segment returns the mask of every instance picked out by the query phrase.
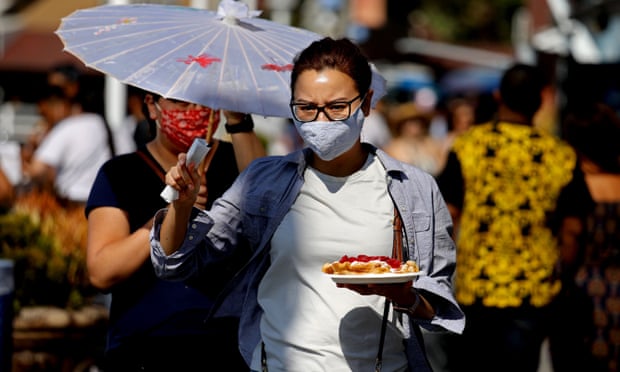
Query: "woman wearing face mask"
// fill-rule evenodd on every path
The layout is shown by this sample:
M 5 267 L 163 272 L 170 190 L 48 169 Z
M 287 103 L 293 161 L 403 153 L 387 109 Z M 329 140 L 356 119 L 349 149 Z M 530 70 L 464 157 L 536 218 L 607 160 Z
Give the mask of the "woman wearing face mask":
M 195 137 L 204 138 L 216 131 L 221 115 L 204 106 L 164 98 L 147 93 L 144 98 L 149 117 L 157 123 L 156 137 L 134 153 L 118 156 L 102 166 L 91 190 L 86 209 L 88 224 L 87 268 L 92 285 L 111 295 L 110 316 L 104 365 L 106 371 L 185 371 L 206 360 L 211 362 L 214 370 L 244 371 L 245 365 L 238 351 L 236 336 L 239 318 L 227 315 L 205 322 L 217 294 L 235 270 L 234 266 L 244 261 L 242 254 L 221 264 L 218 270 L 201 279 L 200 283 L 184 282 L 173 283 L 164 281 L 155 276 L 149 257 L 149 233 L 154 213 L 168 204 L 159 196 L 165 186 L 164 177 L 166 170 L 176 164 L 178 154 L 187 151 Z M 232 143 L 214 139 L 210 141 L 211 148 L 202 166 L 195 207 L 205 209 L 230 186 L 238 174 L 254 159 L 265 154 L 264 149 L 254 132 L 251 116 L 232 112 L 224 112 Z
M 363 120 L 369 113 L 373 92 L 370 88 L 371 72 L 368 61 L 350 40 L 325 38 L 310 45 L 296 58 L 291 77 L 292 100 L 290 104 L 296 127 L 308 147 L 285 156 L 259 159 L 250 165 L 208 212 L 193 208 L 199 189 L 199 175 L 193 165 L 185 166 L 185 154 L 180 154 L 178 163 L 166 174 L 166 183 L 179 191 L 179 199 L 157 214 L 154 221 L 151 258 L 158 276 L 171 280 L 183 280 L 208 271 L 220 260 L 232 254 L 239 241 L 250 241 L 252 258 L 236 276 L 235 286 L 218 300 L 216 313 L 237 310 L 240 315 L 240 350 L 252 370 L 287 371 L 372 371 L 378 358 L 385 371 L 429 371 L 418 327 L 460 333 L 464 326 L 464 317 L 452 294 L 450 278 L 455 267 L 455 246 L 449 235 L 452 227 L 450 216 L 432 177 L 419 169 L 392 159 L 380 150 L 359 141 Z M 323 264 L 347 255 L 391 256 L 393 251 L 393 223 L 396 210 L 402 219 L 403 258 L 416 261 L 425 274 L 413 282 L 390 284 L 335 285 L 321 270 Z

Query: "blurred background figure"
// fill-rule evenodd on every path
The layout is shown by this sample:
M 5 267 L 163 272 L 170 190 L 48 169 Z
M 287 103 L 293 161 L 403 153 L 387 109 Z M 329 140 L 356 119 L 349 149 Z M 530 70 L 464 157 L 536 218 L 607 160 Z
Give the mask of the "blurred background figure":
M 392 134 L 386 118 L 388 104 L 386 103 L 384 97 L 377 102 L 375 107 L 371 109 L 369 116 L 366 119 L 362 128 L 361 138 L 363 142 L 370 143 L 378 148 L 383 149 L 392 139 Z
M 45 86 L 46 93 L 38 95 L 38 100 L 37 104 L 41 117 L 34 126 L 23 144 L 21 153 L 24 170 L 24 174 L 28 176 L 35 152 L 56 122 L 50 122 L 41 111 L 41 99 L 51 97 L 42 97 L 46 94 L 50 94 L 50 87 L 56 87 L 71 104 L 69 114 L 84 118 L 98 115 L 105 128 L 105 138 L 109 152 L 113 155 L 130 151 L 133 147 L 133 140 L 122 133 L 115 135 L 103 117 L 103 101 L 93 92 L 80 90 L 82 74 L 78 67 L 72 64 L 61 64 L 53 67 L 47 72 Z M 85 113 L 89 113 L 92 115 L 80 116 Z
M 10 209 L 13 203 L 15 196 L 13 185 L 0 166 L 0 213 L 4 213 Z
M 79 89 L 79 78 L 80 74 L 77 68 L 70 64 L 61 64 L 53 67 L 48 72 L 46 78 L 46 84 L 50 86 L 55 86 L 60 88 L 65 96 L 69 98 L 73 101 L 72 108 L 72 112 L 77 114 L 82 112 L 82 106 L 77 100 Z M 34 152 L 51 129 L 54 124 L 42 118 L 35 124 L 22 147 L 22 158 L 25 163 L 30 163 Z
M 620 285 L 620 118 L 612 108 L 601 103 L 572 106 L 563 121 L 563 132 L 567 141 L 576 149 L 593 204 L 588 204 L 589 200 L 572 199 L 571 203 L 580 203 L 590 207 L 585 220 L 583 234 L 578 223 L 562 225 L 562 232 L 569 244 L 564 244 L 562 255 L 563 262 L 562 271 L 565 287 L 570 290 L 567 304 L 557 311 L 566 322 L 559 324 L 550 342 L 555 372 L 573 371 L 579 369 L 595 372 L 614 372 L 620 370 Z M 574 326 L 567 327 L 567 321 Z
M 79 80 L 80 76 L 80 72 L 77 67 L 71 64 L 61 64 L 53 67 L 47 74 L 47 84 L 51 86 L 56 86 L 61 88 L 66 96 L 74 100 L 73 107 L 74 114 L 83 111 L 82 104 L 77 101 L 78 96 L 80 93 L 80 84 Z M 92 108 L 95 110 L 94 105 Z
M 443 167 L 444 162 L 441 145 L 439 141 L 430 135 L 430 126 L 433 115 L 433 111 L 422 111 L 414 102 L 407 102 L 391 105 L 387 112 L 387 118 L 389 125 L 393 130 L 395 134 L 394 138 L 384 146 L 384 150 L 393 157 L 404 162 L 415 165 L 436 177 Z
M 109 138 L 109 146 L 114 156 L 115 155 L 131 152 L 135 149 L 133 138 L 133 131 L 123 126 L 112 128 L 105 119 L 104 112 L 104 103 L 100 92 L 95 92 L 90 90 L 82 89 L 83 72 L 75 64 L 61 64 L 53 67 L 48 73 L 47 78 L 47 83 L 52 86 L 59 86 L 73 102 L 73 113 L 77 114 L 85 112 L 99 114 L 104 121 Z
M 576 203 L 558 206 L 562 200 L 587 200 L 587 193 L 574 193 L 568 198 L 561 196 L 568 190 L 585 190 L 583 177 L 579 171 L 576 154 L 569 145 L 550 134 L 533 126 L 533 118 L 541 107 L 543 90 L 547 82 L 538 67 L 516 63 L 504 72 L 496 97 L 499 105 L 495 117 L 491 122 L 475 125 L 455 140 L 445 168 L 438 178 L 440 188 L 455 221 L 458 269 L 455 278 L 456 297 L 467 317 L 465 331 L 448 354 L 454 371 L 507 371 L 534 372 L 538 371 L 541 346 L 549 331 L 549 324 L 552 319 L 551 304 L 562 287 L 555 270 L 559 261 L 558 246 L 548 218 L 558 207 L 565 215 L 555 217 L 560 221 L 567 217 L 582 216 L 584 212 Z
M 48 85 L 42 88 L 38 103 L 39 111 L 42 117 L 51 127 L 48 134 L 44 138 L 33 154 L 31 161 L 25 164 L 24 172 L 35 189 L 53 192 L 62 202 L 81 204 L 85 203 L 99 167 L 108 159 L 113 156 L 113 152 L 109 145 L 106 125 L 101 116 L 95 113 L 84 112 L 76 113 L 74 102 L 60 87 Z
M 443 138 L 441 139 L 442 145 L 443 156 L 446 157 L 452 147 L 455 138 L 459 135 L 463 133 L 473 125 L 476 119 L 476 108 L 474 102 L 470 99 L 463 97 L 457 97 L 449 100 L 446 104 L 446 114 L 445 116 L 447 128 L 447 132 Z

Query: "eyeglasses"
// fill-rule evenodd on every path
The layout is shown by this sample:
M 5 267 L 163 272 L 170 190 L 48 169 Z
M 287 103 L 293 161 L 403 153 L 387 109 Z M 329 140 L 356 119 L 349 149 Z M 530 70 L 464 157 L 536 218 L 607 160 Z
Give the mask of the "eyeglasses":
M 348 101 L 335 101 L 327 103 L 323 106 L 319 106 L 313 103 L 297 103 L 293 102 L 289 104 L 294 118 L 300 122 L 308 122 L 316 120 L 320 112 L 323 112 L 330 121 L 335 121 L 344 120 L 350 117 L 351 113 L 351 104 L 358 99 L 364 100 L 361 94 Z

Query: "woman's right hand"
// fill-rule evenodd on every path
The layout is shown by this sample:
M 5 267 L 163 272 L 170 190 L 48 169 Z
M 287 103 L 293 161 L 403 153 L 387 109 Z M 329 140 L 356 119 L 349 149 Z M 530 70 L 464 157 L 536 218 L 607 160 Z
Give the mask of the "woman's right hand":
M 165 180 L 166 184 L 178 191 L 178 198 L 174 201 L 175 207 L 192 207 L 196 201 L 200 187 L 201 176 L 198 172 L 198 168 L 199 164 L 192 164 L 186 165 L 186 153 L 180 153 L 178 156 L 178 160 L 176 165 L 170 168 L 166 175 Z

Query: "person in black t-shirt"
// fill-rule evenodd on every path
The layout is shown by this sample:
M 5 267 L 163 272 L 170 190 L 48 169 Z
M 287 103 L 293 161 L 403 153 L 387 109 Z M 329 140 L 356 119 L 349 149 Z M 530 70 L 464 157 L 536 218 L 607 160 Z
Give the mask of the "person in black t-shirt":
M 208 275 L 208 287 L 178 282 L 167 282 L 156 277 L 149 260 L 149 232 L 155 212 L 167 205 L 159 195 L 165 186 L 164 175 L 169 168 L 177 163 L 178 153 L 187 151 L 195 137 L 208 137 L 211 148 L 202 166 L 202 182 L 196 206 L 205 209 L 230 186 L 238 174 L 254 159 L 265 154 L 265 150 L 254 132 L 251 116 L 232 112 L 224 112 L 232 142 L 227 142 L 211 138 L 219 122 L 219 113 L 200 105 L 168 99 L 147 93 L 145 103 L 150 118 L 158 123 L 155 138 L 135 152 L 115 157 L 102 166 L 91 190 L 86 209 L 88 228 L 87 266 L 91 283 L 102 291 L 111 293 L 110 319 L 106 348 L 105 371 L 185 370 L 209 360 L 214 370 L 241 371 L 248 369 L 238 351 L 237 336 L 237 318 L 215 318 L 206 322 L 214 299 L 234 272 L 237 264 L 243 264 L 243 257 L 234 257 L 229 265 Z

